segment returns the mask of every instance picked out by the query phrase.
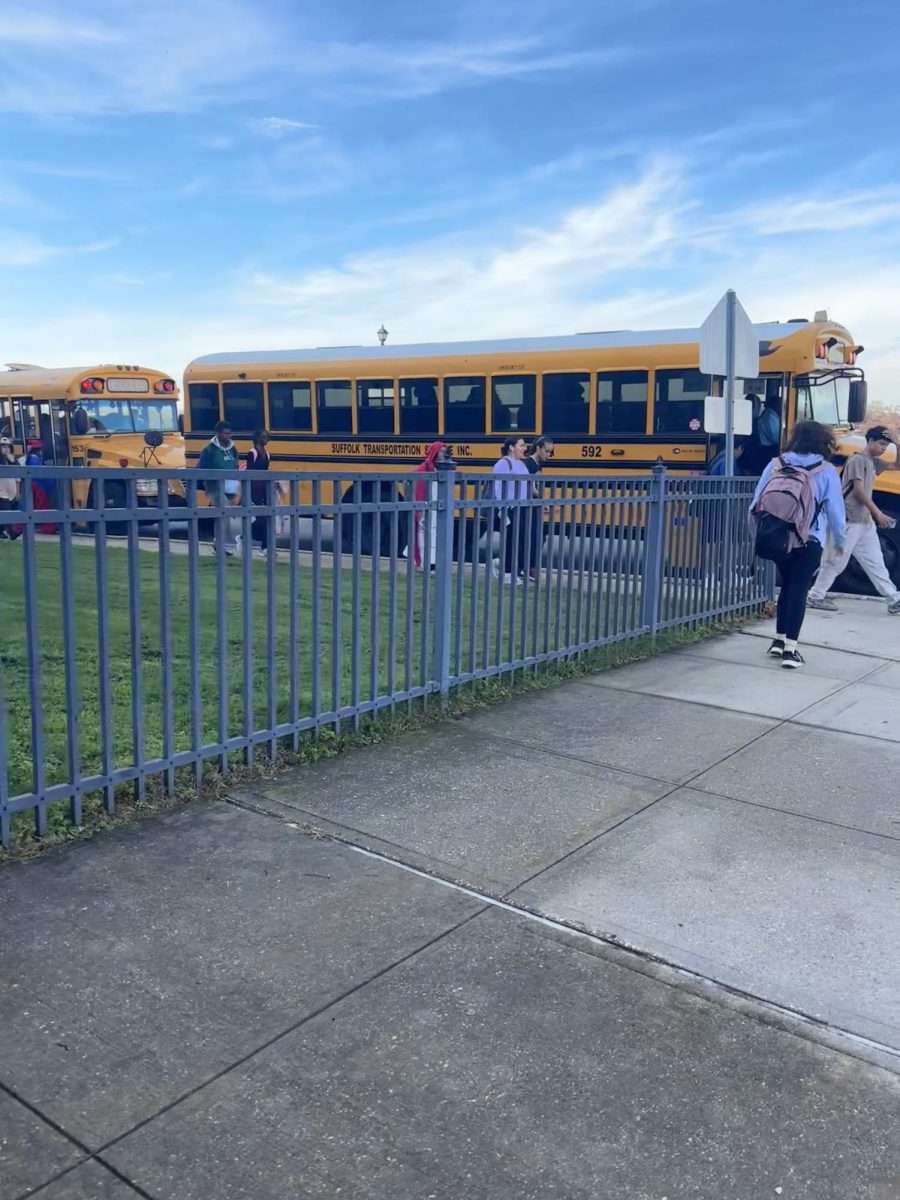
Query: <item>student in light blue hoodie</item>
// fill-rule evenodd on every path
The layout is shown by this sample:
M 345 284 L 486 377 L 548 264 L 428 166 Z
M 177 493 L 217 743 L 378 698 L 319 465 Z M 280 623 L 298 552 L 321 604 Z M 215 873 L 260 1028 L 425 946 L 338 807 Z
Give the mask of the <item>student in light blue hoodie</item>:
M 780 563 L 781 585 L 777 608 L 776 636 L 768 650 L 769 655 L 780 658 L 783 667 L 798 668 L 805 662 L 796 647 L 805 614 L 807 593 L 821 562 L 826 531 L 831 534 L 837 558 L 843 556 L 846 537 L 845 513 L 840 478 L 834 467 L 828 462 L 835 445 L 833 430 L 814 421 L 802 421 L 795 425 L 786 451 L 782 456 L 787 463 L 812 470 L 816 502 L 816 509 L 805 544 L 796 548 Z M 775 458 L 763 471 L 750 506 L 751 515 L 762 492 L 779 462 Z

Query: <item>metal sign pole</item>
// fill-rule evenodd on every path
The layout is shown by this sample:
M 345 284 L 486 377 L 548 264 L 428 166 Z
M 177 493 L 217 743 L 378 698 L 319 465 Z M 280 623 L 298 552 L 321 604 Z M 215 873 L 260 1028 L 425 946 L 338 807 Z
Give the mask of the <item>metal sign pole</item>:
M 735 474 L 734 440 L 735 340 L 736 293 L 730 288 L 727 293 L 726 328 L 726 367 L 725 390 L 726 428 L 725 455 L 725 476 L 730 477 Z

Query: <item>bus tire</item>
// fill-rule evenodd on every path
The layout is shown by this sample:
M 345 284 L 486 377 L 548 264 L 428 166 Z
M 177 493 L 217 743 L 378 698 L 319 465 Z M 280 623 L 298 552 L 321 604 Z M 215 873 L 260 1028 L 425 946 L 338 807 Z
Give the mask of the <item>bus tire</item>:
M 892 529 L 879 529 L 879 538 L 887 571 L 895 587 L 900 588 L 900 518 L 897 525 Z M 895 514 L 890 514 L 896 518 Z
M 127 507 L 127 491 L 124 483 L 107 481 L 104 485 L 104 511 L 111 509 Z M 114 536 L 123 536 L 128 534 L 128 522 L 118 522 L 107 519 L 104 523 L 108 534 Z M 96 494 L 97 482 L 93 481 L 90 486 L 87 501 L 87 506 L 90 510 L 96 506 Z M 93 523 L 88 527 L 92 533 L 100 523 Z
M 387 482 L 375 483 L 362 482 L 351 485 L 342 497 L 342 503 L 352 504 L 361 503 L 373 503 L 378 499 L 385 504 L 398 502 L 402 497 L 397 487 Z M 363 513 L 360 518 L 360 554 L 372 557 L 376 548 L 376 530 L 375 525 L 376 513 Z M 379 528 L 378 549 L 380 557 L 390 556 L 391 551 L 392 514 L 389 510 L 378 515 Z M 353 513 L 345 515 L 341 523 L 341 552 L 352 555 L 354 547 L 354 533 L 357 517 Z M 406 541 L 404 526 L 404 513 L 398 517 L 398 539 L 397 554 L 402 554 Z
M 851 556 L 844 570 L 835 581 L 832 590 L 849 594 L 872 595 L 876 593 L 867 575 L 856 559 Z M 878 529 L 878 535 L 887 572 L 895 586 L 900 590 L 900 526 L 893 529 Z

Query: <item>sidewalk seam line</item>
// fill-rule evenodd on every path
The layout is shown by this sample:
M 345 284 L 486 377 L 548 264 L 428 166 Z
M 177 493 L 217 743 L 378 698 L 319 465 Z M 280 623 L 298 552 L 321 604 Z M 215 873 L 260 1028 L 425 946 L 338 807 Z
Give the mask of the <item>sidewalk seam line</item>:
M 485 912 L 487 907 L 482 899 L 483 906 L 404 955 L 356 984 L 258 1045 L 236 1060 L 172 1100 L 122 1133 L 100 1146 L 92 1155 L 107 1165 L 101 1156 L 127 1138 L 259 1055 L 331 1009 L 443 940 Z M 286 823 L 272 814 L 267 814 L 272 819 Z M 390 864 L 393 860 L 384 857 L 385 864 Z M 478 893 L 473 893 L 473 899 L 480 899 Z M 424 878 L 434 878 L 423 873 Z

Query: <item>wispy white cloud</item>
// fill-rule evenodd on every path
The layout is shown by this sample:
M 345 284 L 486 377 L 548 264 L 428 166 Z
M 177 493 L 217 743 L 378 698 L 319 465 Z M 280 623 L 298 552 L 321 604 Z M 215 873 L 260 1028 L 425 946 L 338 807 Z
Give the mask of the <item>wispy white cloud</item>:
M 118 243 L 118 239 L 108 239 L 77 245 L 57 245 L 51 244 L 32 234 L 5 230 L 0 230 L 0 266 L 25 268 L 39 266 L 52 260 L 68 256 L 98 254 L 115 247 Z
M 245 0 L 193 0 L 189 5 L 176 0 L 154 0 L 111 7 L 102 0 L 91 0 L 80 7 L 84 15 L 75 17 L 63 0 L 44 0 L 35 18 L 21 6 L 4 13 L 6 37 L 0 34 L 0 110 L 47 116 L 178 111 L 235 96 L 250 78 L 263 75 L 283 55 L 274 21 Z M 80 56 L 75 70 L 59 71 L 59 51 L 83 44 L 109 47 L 109 51 Z
M 540 21 L 516 22 L 521 34 L 486 34 L 478 41 L 467 35 L 408 41 L 385 39 L 349 40 L 317 39 L 305 28 L 310 23 L 273 6 L 257 6 L 249 0 L 149 0 L 112 9 L 101 0 L 84 0 L 77 14 L 62 0 L 43 0 L 37 8 L 16 4 L 0 15 L 0 110 L 46 115 L 73 115 L 178 111 L 234 101 L 237 96 L 266 96 L 275 79 L 290 87 L 303 102 L 361 103 L 374 98 L 413 98 L 512 78 L 611 69 L 664 51 L 641 42 L 625 43 L 611 36 L 600 45 L 567 38 L 545 11 Z M 254 122 L 257 132 L 277 138 L 302 129 L 307 123 L 273 115 Z M 60 49 L 96 46 L 101 52 L 79 58 L 78 70 L 59 72 Z
M 298 133 L 318 130 L 320 125 L 277 116 L 266 116 L 268 117 L 248 119 L 246 123 L 251 130 L 265 137 L 279 139 Z
M 217 151 L 225 151 L 234 147 L 235 140 L 232 136 L 226 135 L 210 135 L 194 138 L 196 144 L 206 149 Z
M 743 225 L 761 235 L 832 232 L 879 227 L 900 220 L 900 187 L 886 187 L 827 196 L 787 196 L 775 203 L 750 206 L 735 214 L 733 223 Z
M 80 46 L 109 46 L 123 41 L 122 32 L 113 25 L 87 20 L 60 6 L 8 4 L 0 13 L 0 43 L 16 47 L 19 53 L 24 48 L 59 50 Z

